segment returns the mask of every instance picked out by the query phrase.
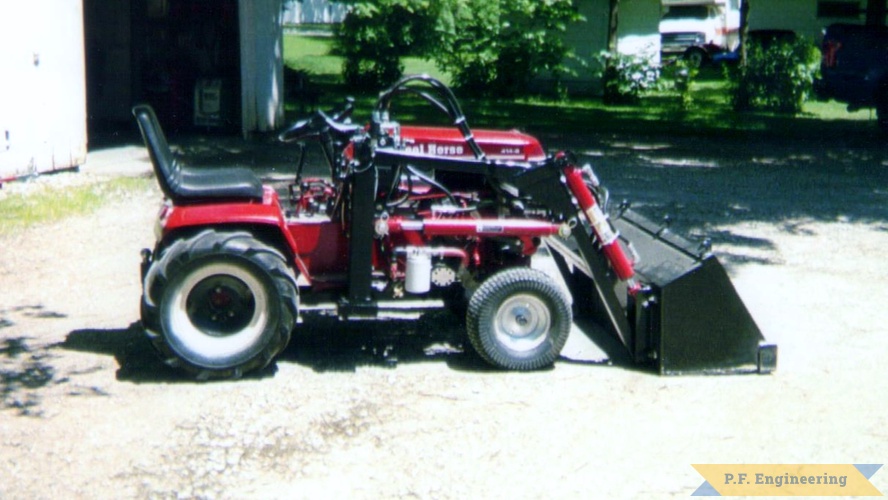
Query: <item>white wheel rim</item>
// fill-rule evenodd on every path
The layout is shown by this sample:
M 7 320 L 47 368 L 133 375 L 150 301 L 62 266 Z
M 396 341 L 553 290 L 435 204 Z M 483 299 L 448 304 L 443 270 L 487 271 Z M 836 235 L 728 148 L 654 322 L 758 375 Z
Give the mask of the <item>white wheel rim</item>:
M 177 288 L 169 301 L 168 325 L 171 333 L 185 351 L 196 354 L 198 357 L 218 360 L 241 353 L 255 345 L 265 330 L 269 320 L 267 312 L 268 306 L 268 295 L 264 286 L 251 272 L 239 265 L 228 263 L 215 263 L 200 267 L 187 275 Z M 191 295 L 205 286 L 208 279 L 215 279 L 232 284 L 231 288 L 235 288 L 237 283 L 241 284 L 240 291 L 247 293 L 235 298 L 252 301 L 252 313 L 238 319 L 241 325 L 232 331 L 216 331 L 196 323 L 192 313 L 195 308 L 194 302 L 208 298 Z
M 552 322 L 549 309 L 545 302 L 535 295 L 525 294 L 519 294 L 510 297 L 500 305 L 495 314 L 493 328 L 496 339 L 502 345 L 514 351 L 523 352 L 531 351 L 541 345 L 546 339 L 551 328 Z

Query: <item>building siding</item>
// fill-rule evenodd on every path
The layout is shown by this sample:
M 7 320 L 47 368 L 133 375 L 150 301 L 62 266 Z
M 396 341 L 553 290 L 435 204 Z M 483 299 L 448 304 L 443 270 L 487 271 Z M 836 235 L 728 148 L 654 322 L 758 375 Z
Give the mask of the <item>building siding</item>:
M 835 22 L 863 23 L 863 13 L 858 19 L 817 17 L 818 5 L 818 0 L 750 0 L 749 25 L 750 29 L 784 29 L 791 30 L 802 36 L 818 42 L 822 37 L 823 28 Z M 865 0 L 859 1 L 860 7 L 865 7 Z
M 347 12 L 347 7 L 343 4 L 326 0 L 285 0 L 284 4 L 283 21 L 284 25 L 303 24 L 329 24 L 342 22 Z
M 80 0 L 30 0 L 26 2 L 0 2 L 0 43 L 4 48 L 0 53 L 0 66 L 4 74 L 0 87 L 0 180 L 24 175 L 74 167 L 85 163 L 87 140 L 84 47 L 82 5 Z

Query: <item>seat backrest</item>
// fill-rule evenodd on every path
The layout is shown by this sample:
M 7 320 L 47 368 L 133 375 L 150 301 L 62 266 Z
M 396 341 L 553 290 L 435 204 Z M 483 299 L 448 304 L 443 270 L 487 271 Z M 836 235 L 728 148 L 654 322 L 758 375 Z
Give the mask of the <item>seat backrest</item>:
M 165 196 L 170 199 L 176 199 L 176 187 L 181 182 L 179 170 L 176 166 L 175 159 L 154 111 L 150 105 L 140 104 L 132 107 L 132 112 L 140 128 L 142 136 L 149 153 L 156 177 Z

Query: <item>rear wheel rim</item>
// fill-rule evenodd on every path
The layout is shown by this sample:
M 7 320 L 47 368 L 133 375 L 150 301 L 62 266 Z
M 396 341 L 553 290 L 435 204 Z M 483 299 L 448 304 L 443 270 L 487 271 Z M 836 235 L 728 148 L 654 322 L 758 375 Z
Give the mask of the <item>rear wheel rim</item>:
M 551 315 L 547 304 L 537 296 L 529 294 L 519 294 L 508 297 L 498 308 L 494 316 L 493 329 L 495 337 L 500 344 L 513 351 L 520 352 L 528 352 L 535 349 L 545 342 L 552 325 Z
M 170 301 L 169 325 L 178 343 L 185 352 L 208 358 L 221 359 L 241 354 L 257 345 L 269 322 L 269 297 L 265 287 L 255 274 L 242 266 L 230 263 L 213 263 L 196 269 L 186 276 L 175 290 Z

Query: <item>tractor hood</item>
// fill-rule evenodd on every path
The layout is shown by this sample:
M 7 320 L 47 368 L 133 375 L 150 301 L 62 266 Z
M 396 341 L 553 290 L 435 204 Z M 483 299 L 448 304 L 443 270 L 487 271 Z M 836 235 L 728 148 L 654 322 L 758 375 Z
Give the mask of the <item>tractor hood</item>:
M 412 126 L 402 126 L 400 130 L 401 142 L 408 152 L 425 155 L 461 158 L 473 158 L 472 152 L 461 132 L 457 128 Z M 537 139 L 516 130 L 505 131 L 473 129 L 474 139 L 489 159 L 504 161 L 541 161 L 545 159 L 545 152 Z

